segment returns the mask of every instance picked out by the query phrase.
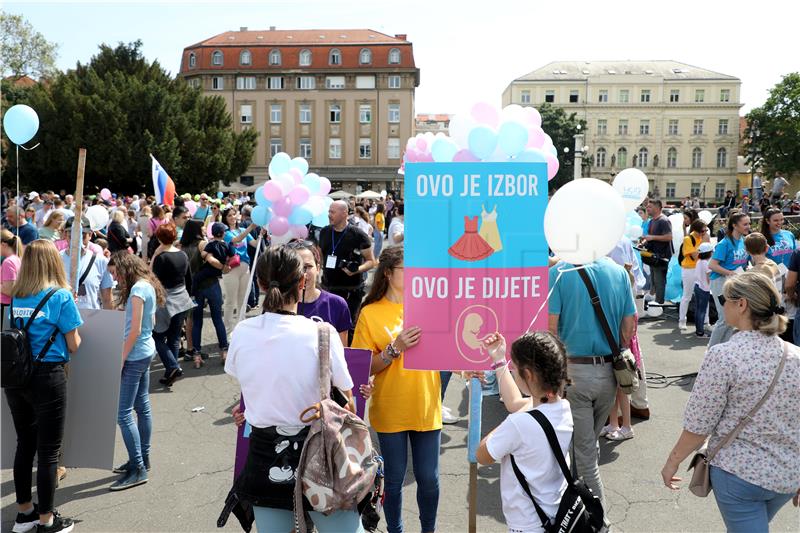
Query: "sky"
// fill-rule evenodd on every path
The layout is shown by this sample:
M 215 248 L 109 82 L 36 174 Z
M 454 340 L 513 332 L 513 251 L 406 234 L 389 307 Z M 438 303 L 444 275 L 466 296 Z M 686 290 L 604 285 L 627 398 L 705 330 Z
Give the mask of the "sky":
M 59 44 L 58 67 L 64 70 L 89 61 L 100 43 L 131 42 L 141 38 L 146 59 L 159 61 L 167 70 L 177 73 L 183 48 L 217 34 L 244 26 L 254 29 L 342 29 L 367 28 L 391 35 L 406 34 L 414 46 L 415 63 L 421 70 L 421 82 L 416 92 L 416 113 L 458 113 L 466 110 L 475 102 L 485 101 L 500 105 L 501 94 L 511 81 L 556 60 L 674 60 L 740 78 L 742 114 L 765 103 L 769 90 L 786 74 L 799 70 L 797 24 L 800 19 L 800 2 L 768 0 L 747 3 L 695 0 L 675 0 L 655 3 L 625 0 L 518 1 L 510 0 L 267 0 L 255 1 L 71 2 L 46 2 L 27 0 L 2 2 L 4 11 L 22 15 L 49 40 Z

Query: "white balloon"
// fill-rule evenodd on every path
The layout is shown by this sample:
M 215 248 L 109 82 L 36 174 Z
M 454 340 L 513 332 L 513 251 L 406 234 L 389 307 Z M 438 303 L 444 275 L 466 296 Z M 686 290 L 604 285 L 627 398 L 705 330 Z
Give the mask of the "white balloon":
M 270 235 L 271 241 L 271 245 L 276 246 L 287 244 L 293 237 L 290 231 L 288 231 L 283 235 L 279 236 L 272 234 Z
M 642 236 L 643 232 L 641 225 L 637 225 L 633 226 L 627 226 L 625 233 L 628 238 L 632 240 L 637 240 Z
M 317 216 L 327 211 L 327 207 L 324 199 L 318 196 L 312 196 L 304 205 L 305 208 L 309 210 L 312 214 L 312 216 Z
M 105 228 L 109 220 L 109 213 L 105 207 L 98 205 L 89 207 L 86 211 L 85 216 L 89 221 L 92 230 L 97 231 L 103 228 Z
M 667 217 L 672 226 L 672 239 L 674 252 L 676 255 L 683 241 L 685 235 L 683 221 L 684 223 L 684 217 L 682 213 L 675 213 Z
M 710 224 L 714 217 L 714 216 L 710 211 L 706 210 L 703 210 L 698 213 L 699 220 L 700 219 L 707 224 Z
M 523 125 L 526 125 L 526 113 L 522 107 L 516 104 L 511 104 L 502 109 L 501 114 L 501 123 L 506 122 L 517 122 Z
M 625 204 L 626 209 L 630 210 L 634 209 L 641 204 L 647 195 L 649 187 L 647 176 L 641 170 L 634 168 L 626 168 L 616 175 L 613 181 L 613 187 L 621 196 Z
M 468 149 L 468 138 L 469 134 L 476 125 L 476 123 L 469 114 L 455 114 L 450 120 L 448 127 L 449 136 L 454 140 L 460 149 Z
M 616 245 L 622 236 L 625 229 L 625 210 L 621 197 L 608 183 L 592 178 L 585 178 L 570 182 L 559 189 L 553 196 L 548 205 L 544 219 L 544 231 L 548 244 L 557 257 L 573 264 L 587 264 L 607 255 Z

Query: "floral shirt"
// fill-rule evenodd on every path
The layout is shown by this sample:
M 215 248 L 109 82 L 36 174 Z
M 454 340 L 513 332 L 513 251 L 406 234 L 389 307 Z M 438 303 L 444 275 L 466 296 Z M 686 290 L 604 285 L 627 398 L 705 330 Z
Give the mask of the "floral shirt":
M 784 343 L 777 337 L 753 331 L 742 331 L 733 335 L 729 342 L 711 347 L 706 353 L 685 410 L 684 429 L 693 433 L 710 436 L 709 450 L 714 449 L 762 397 L 770 385 L 782 356 Z M 794 493 L 800 486 L 800 348 L 788 343 L 788 358 L 772 394 L 734 440 L 714 457 L 711 464 L 748 482 L 779 493 Z

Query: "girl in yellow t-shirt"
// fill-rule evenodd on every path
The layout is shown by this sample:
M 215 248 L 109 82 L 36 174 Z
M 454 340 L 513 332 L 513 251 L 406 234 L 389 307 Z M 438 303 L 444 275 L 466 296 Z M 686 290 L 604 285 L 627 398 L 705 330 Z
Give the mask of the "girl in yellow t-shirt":
M 374 244 L 374 256 L 379 258 L 383 245 L 383 235 L 386 226 L 385 222 L 384 207 L 383 203 L 378 203 L 376 207 L 376 211 L 374 215 L 374 222 L 373 226 L 374 230 L 373 234 Z
M 407 451 L 410 443 L 413 460 L 414 475 L 417 483 L 417 498 L 422 532 L 435 532 L 439 493 L 438 470 L 441 426 L 440 373 L 435 371 L 410 371 L 403 368 L 403 353 L 418 344 L 422 330 L 415 326 L 403 328 L 403 247 L 393 246 L 383 250 L 371 290 L 365 299 L 355 330 L 352 347 L 369 349 L 373 352 L 371 372 L 375 377 L 369 415 L 370 423 L 377 432 L 385 471 L 385 496 L 384 511 L 389 531 L 402 531 L 402 491 L 407 464 Z
M 680 263 L 682 276 L 683 294 L 679 306 L 679 329 L 689 331 L 686 324 L 688 308 L 693 294 L 695 279 L 695 269 L 700 243 L 709 241 L 707 224 L 702 220 L 698 218 L 692 222 L 689 228 L 690 232 L 683 240 L 680 251 L 683 257 Z

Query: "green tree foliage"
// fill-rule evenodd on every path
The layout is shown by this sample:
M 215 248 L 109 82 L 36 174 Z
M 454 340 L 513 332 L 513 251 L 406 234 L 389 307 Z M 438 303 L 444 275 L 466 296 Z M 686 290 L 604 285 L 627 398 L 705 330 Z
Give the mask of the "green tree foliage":
M 574 135 L 585 130 L 585 121 L 576 119 L 576 113 L 567 114 L 562 108 L 545 103 L 538 108 L 542 118 L 542 128 L 551 138 L 554 145 L 558 150 L 559 170 L 555 177 L 549 183 L 551 189 L 556 190 L 573 179 L 574 157 Z M 563 152 L 565 147 L 569 147 L 569 152 Z
M 751 150 L 754 155 L 762 158 L 768 174 L 780 171 L 790 175 L 800 171 L 800 111 L 800 73 L 795 72 L 787 75 L 770 91 L 770 95 L 763 106 L 751 110 L 747 115 L 748 126 L 744 136 L 749 138 L 756 123 L 760 134 Z
M 0 11 L 0 61 L 3 77 L 9 77 L 18 78 L 26 75 L 36 79 L 43 78 L 56 72 L 55 63 L 58 45 L 47 41 L 41 33 L 35 31 L 32 25 L 21 16 L 8 14 Z
M 41 143 L 39 148 L 22 156 L 21 173 L 24 182 L 32 187 L 44 188 L 69 187 L 74 181 L 78 147 L 87 148 L 86 192 L 106 187 L 116 192 L 131 193 L 152 190 L 149 153 L 155 156 L 173 179 L 179 192 L 193 192 L 215 188 L 218 180 L 227 183 L 245 171 L 255 149 L 258 132 L 249 129 L 239 134 L 232 131 L 232 118 L 222 97 L 203 97 L 199 90 L 190 87 L 181 79 L 172 79 L 157 62 L 146 62 L 141 53 L 141 42 L 119 44 L 115 49 L 101 44 L 99 53 L 86 65 L 78 64 L 76 68 L 28 91 L 25 102 L 36 110 L 40 118 L 40 130 L 35 140 Z

